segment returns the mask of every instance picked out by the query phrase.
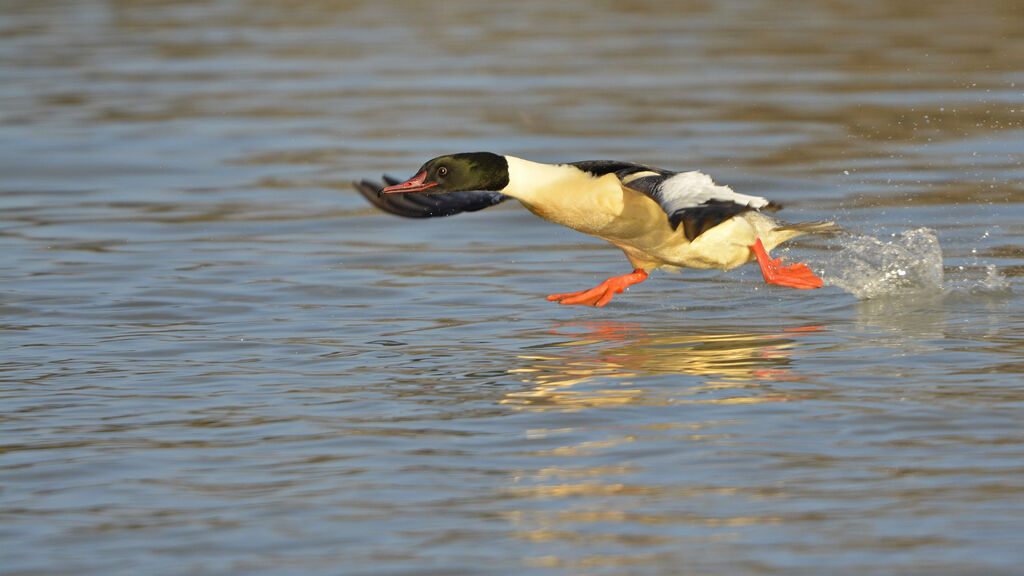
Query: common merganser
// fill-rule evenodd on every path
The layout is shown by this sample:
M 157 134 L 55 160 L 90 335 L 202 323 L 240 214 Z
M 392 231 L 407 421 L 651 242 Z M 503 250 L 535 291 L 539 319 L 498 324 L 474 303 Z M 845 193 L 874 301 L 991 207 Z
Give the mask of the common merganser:
M 650 270 L 660 268 L 731 269 L 757 259 L 766 283 L 802 289 L 820 288 L 824 283 L 802 262 L 783 267 L 780 259 L 772 259 L 766 252 L 785 241 L 802 234 L 831 232 L 839 228 L 832 222 L 785 224 L 762 212 L 778 210 L 778 206 L 764 198 L 737 193 L 726 186 L 716 185 L 708 175 L 696 171 L 676 172 L 623 161 L 584 161 L 561 164 L 545 164 L 483 151 L 440 156 L 426 162 L 413 177 L 403 182 L 384 176 L 386 186 L 365 180 L 353 184 L 375 207 L 398 216 L 426 218 L 479 210 L 515 198 L 530 211 L 544 219 L 605 240 L 621 249 L 634 267 L 633 273 L 613 277 L 588 290 L 550 295 L 546 299 L 564 304 L 603 306 L 629 286 L 645 281 Z

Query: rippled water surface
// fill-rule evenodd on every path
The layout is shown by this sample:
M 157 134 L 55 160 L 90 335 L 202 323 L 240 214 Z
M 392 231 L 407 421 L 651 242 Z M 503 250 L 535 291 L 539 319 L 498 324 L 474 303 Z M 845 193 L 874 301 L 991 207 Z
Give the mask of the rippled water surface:
M 1010 574 L 1019 572 L 1024 508 L 1024 17 L 1020 2 L 509 2 L 49 1 L 10 0 L 0 8 L 0 572 L 7 574 Z M 610 158 L 705 171 L 737 190 L 783 202 L 788 221 L 837 219 L 846 235 L 795 242 L 777 255 L 807 261 L 825 276 L 824 290 L 800 291 L 764 285 L 754 265 L 727 272 L 657 273 L 602 309 L 557 306 L 543 296 L 587 287 L 630 266 L 614 247 L 541 221 L 513 203 L 447 219 L 414 222 L 375 212 L 348 184 L 386 172 L 405 178 L 429 156 L 487 149 L 547 162 Z

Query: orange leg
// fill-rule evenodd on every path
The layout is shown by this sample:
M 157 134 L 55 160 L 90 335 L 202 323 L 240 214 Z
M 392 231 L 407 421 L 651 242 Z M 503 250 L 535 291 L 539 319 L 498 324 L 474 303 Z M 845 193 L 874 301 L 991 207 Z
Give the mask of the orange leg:
M 632 273 L 607 279 L 599 285 L 591 289 L 572 293 L 549 295 L 547 300 L 569 305 L 587 305 L 602 307 L 610 301 L 615 294 L 621 294 L 627 287 L 644 281 L 648 275 L 645 270 L 637 268 Z
M 823 284 L 823 280 L 815 275 L 804 263 L 798 263 L 788 266 L 781 266 L 781 259 L 772 259 L 764 248 L 760 239 L 756 239 L 754 244 L 749 247 L 754 253 L 762 272 L 764 279 L 767 283 L 801 289 L 809 289 L 820 288 Z

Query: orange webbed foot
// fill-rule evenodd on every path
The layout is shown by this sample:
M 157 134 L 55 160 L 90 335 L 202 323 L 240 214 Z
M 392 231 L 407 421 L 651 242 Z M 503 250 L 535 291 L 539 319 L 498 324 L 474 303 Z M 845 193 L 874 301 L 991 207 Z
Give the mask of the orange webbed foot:
M 648 275 L 646 271 L 638 268 L 629 274 L 610 278 L 593 288 L 579 292 L 549 295 L 546 299 L 550 301 L 557 301 L 561 304 L 572 305 L 587 305 L 602 307 L 613 299 L 614 294 L 621 294 L 627 287 L 644 281 Z
M 780 258 L 772 259 L 764 248 L 760 239 L 756 239 L 754 244 L 749 247 L 754 253 L 762 272 L 764 279 L 767 283 L 801 289 L 815 289 L 823 286 L 823 280 L 814 274 L 806 264 L 798 263 L 787 266 L 782 266 Z

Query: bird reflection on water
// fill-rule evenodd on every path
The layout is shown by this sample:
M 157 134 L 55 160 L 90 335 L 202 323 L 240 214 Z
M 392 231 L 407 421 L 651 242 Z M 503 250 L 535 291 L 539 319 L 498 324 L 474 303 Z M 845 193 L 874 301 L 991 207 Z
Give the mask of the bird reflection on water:
M 722 477 L 701 473 L 712 462 L 733 461 L 738 471 L 762 461 L 749 455 L 737 456 L 737 444 L 746 432 L 743 422 L 762 409 L 742 406 L 795 401 L 806 397 L 807 389 L 796 382 L 813 376 L 800 371 L 794 357 L 820 339 L 821 325 L 759 331 L 700 328 L 620 322 L 589 322 L 562 324 L 552 331 L 564 339 L 532 348 L 532 353 L 518 356 L 524 363 L 514 370 L 530 387 L 504 395 L 501 404 L 522 411 L 574 413 L 559 417 L 564 426 L 528 430 L 524 455 L 545 465 L 521 467 L 500 491 L 509 504 L 504 514 L 518 539 L 529 542 L 539 551 L 523 559 L 531 567 L 563 567 L 588 570 L 648 564 L 652 554 L 672 554 L 673 541 L 665 536 L 665 526 L 700 527 L 702 546 L 715 547 L 735 539 L 739 528 L 755 526 L 774 526 L 789 520 L 764 506 L 786 496 L 786 488 L 744 483 L 744 474 Z M 668 480 L 650 473 L 662 459 L 687 463 L 684 475 Z M 600 543 L 582 558 L 557 552 L 559 544 L 579 545 Z M 644 405 L 645 419 L 634 421 L 611 413 Z M 803 340 L 800 335 L 813 333 L 820 338 Z
M 770 386 L 772 382 L 803 379 L 792 368 L 792 357 L 800 346 L 799 334 L 824 330 L 819 326 L 786 329 L 776 333 L 699 333 L 681 334 L 677 327 L 650 329 L 634 322 L 566 323 L 556 334 L 568 336 L 568 340 L 535 348 L 536 353 L 518 356 L 526 365 L 510 370 L 532 385 L 530 389 L 508 393 L 501 403 L 505 405 L 536 410 L 577 410 L 582 408 L 625 404 L 658 405 L 681 403 L 733 404 L 788 401 L 791 395 Z M 674 374 L 701 378 L 684 380 L 682 387 L 662 387 L 656 390 L 636 385 L 636 381 L 642 377 Z

